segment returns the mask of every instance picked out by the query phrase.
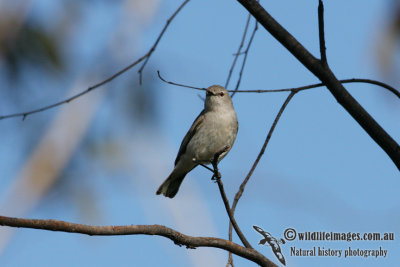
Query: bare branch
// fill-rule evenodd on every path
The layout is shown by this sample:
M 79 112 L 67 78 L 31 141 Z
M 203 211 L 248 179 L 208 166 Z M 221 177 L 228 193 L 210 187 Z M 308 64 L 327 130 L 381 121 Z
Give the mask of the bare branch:
M 228 74 L 227 80 L 225 84 L 225 88 L 227 88 L 229 84 L 231 77 L 232 74 L 239 56 L 240 55 L 242 54 L 241 50 L 243 47 L 244 43 L 247 33 L 251 17 L 251 15 L 249 12 L 248 18 L 247 18 L 245 27 L 242 38 L 237 51 L 234 55 L 235 56 Z
M 247 61 L 248 53 L 252 44 L 253 40 L 257 30 L 258 30 L 258 24 L 256 20 L 255 25 L 247 47 L 245 51 L 244 52 L 244 56 L 241 68 L 237 82 L 236 86 L 233 93 L 232 92 L 231 97 L 233 97 L 238 90 L 239 87 L 241 82 L 243 72 Z
M 400 98 L 400 92 L 391 86 L 379 81 L 369 79 L 355 78 L 350 78 L 352 79 L 338 80 L 342 83 L 366 83 L 373 84 L 379 86 L 388 90 L 394 94 L 399 98 Z
M 134 66 L 139 63 L 148 56 L 147 54 L 142 57 L 107 79 L 95 85 L 90 87 L 85 91 L 84 91 L 64 100 L 36 109 L 30 111 L 0 116 L 0 120 L 5 119 L 16 117 L 21 117 L 24 119 L 28 116 L 32 114 L 47 110 L 70 102 L 109 82 L 113 80 Z M 266 93 L 283 92 L 300 91 L 324 86 L 323 82 L 315 84 L 305 86 L 290 88 L 281 89 L 259 90 L 227 90 L 228 92 L 237 93 Z M 355 78 L 340 80 L 341 83 L 367 83 L 377 85 L 388 90 L 400 98 L 400 92 L 391 86 L 379 81 L 369 79 Z M 205 91 L 207 88 L 201 88 L 177 83 L 165 80 L 161 75 L 159 71 L 157 71 L 159 78 L 164 82 L 172 85 Z
M 139 83 L 142 84 L 142 73 L 151 55 L 155 50 L 157 46 L 164 34 L 166 30 L 171 22 L 175 17 L 181 10 L 190 0 L 185 0 L 172 15 L 167 21 L 164 27 L 158 37 L 156 41 L 151 48 L 148 53 L 148 55 L 140 68 L 138 72 L 139 74 Z
M 386 153 L 400 171 L 400 147 L 397 143 L 373 118 L 347 91 L 326 64 L 322 64 L 321 61 L 316 58 L 284 28 L 278 22 L 255 0 L 236 0 L 240 3 L 254 16 L 261 25 L 285 47 L 308 69 L 325 84 L 331 93 L 335 98 L 343 107 L 359 124 L 369 135 Z
M 325 84 L 321 83 L 315 83 L 317 84 L 313 84 L 304 86 L 290 88 L 280 89 L 258 90 L 238 90 L 235 92 L 244 93 L 265 93 L 284 92 L 301 91 L 315 88 L 325 86 Z M 394 88 L 389 85 L 379 81 L 369 79 L 357 78 L 349 78 L 351 79 L 347 79 L 339 80 L 339 82 L 343 84 L 350 83 L 366 83 L 376 85 L 388 90 L 393 93 L 393 94 L 399 98 L 400 98 L 400 92 Z
M 165 80 L 161 75 L 159 69 L 157 72 L 158 76 L 160 79 L 161 80 L 166 83 L 177 86 L 182 87 L 198 90 L 205 91 L 208 89 L 204 88 L 203 88 L 191 86 L 178 83 L 177 83 L 170 81 Z
M 293 97 L 298 91 L 292 91 L 288 96 L 283 104 L 275 118 L 275 119 L 268 133 L 265 141 L 259 153 L 248 174 L 242 183 L 239 189 L 239 190 L 235 196 L 234 201 L 232 205 L 232 210 L 234 213 L 237 204 L 244 190 L 246 185 L 258 164 L 265 151 L 266 148 L 272 136 L 274 130 L 283 112 Z
M 318 13 L 318 17 L 319 33 L 320 51 L 321 59 L 321 63 L 325 65 L 327 64 L 326 49 L 325 41 L 324 24 L 324 6 L 322 0 L 319 0 Z
M 214 180 L 217 182 L 222 199 L 229 218 L 231 223 L 240 239 L 246 248 L 252 248 L 250 244 L 245 237 L 243 233 L 239 227 L 232 213 L 230 208 L 229 201 L 226 196 L 222 181 L 221 180 L 221 175 L 218 168 L 218 160 L 220 155 L 229 149 L 229 146 L 228 146 L 215 153 L 214 158 L 212 162 L 213 169 L 212 169 L 207 166 L 203 164 L 199 164 L 213 173 L 212 180 Z
M 249 90 L 227 90 L 228 92 L 247 93 L 267 93 L 284 92 L 301 91 L 315 88 L 325 86 L 323 83 L 314 84 L 298 87 L 289 88 L 281 89 L 271 89 Z M 348 79 L 340 80 L 338 81 L 344 84 L 345 83 L 366 83 L 373 84 L 379 86 L 388 90 L 394 94 L 400 99 L 400 92 L 391 86 L 379 81 L 369 79 L 357 78 Z M 173 85 L 177 86 L 182 87 L 205 91 L 207 88 L 203 88 L 186 85 L 165 80 L 161 75 L 159 70 L 157 72 L 159 78 L 164 82 Z
M 111 76 L 105 80 L 90 87 L 86 90 L 71 97 L 61 101 L 40 108 L 34 109 L 30 111 L 17 113 L 6 115 L 0 116 L 0 120 L 5 119 L 16 117 L 21 117 L 24 119 L 28 116 L 33 114 L 36 113 L 40 112 L 59 106 L 70 102 L 88 93 L 93 90 L 98 88 L 107 83 L 113 80 L 134 66 L 139 63 L 148 56 L 148 53 L 118 72 Z
M 237 223 L 230 208 L 229 202 L 226 196 L 223 185 L 222 180 L 223 179 L 216 179 L 217 182 L 221 196 L 223 200 L 226 210 L 230 219 L 231 224 L 229 225 L 233 225 L 234 228 L 240 239 L 246 248 L 252 248 L 250 244 L 247 240 L 237 224 Z
M 190 0 L 185 0 L 178 8 L 168 20 L 151 49 L 144 55 L 138 59 L 121 70 L 114 74 L 108 78 L 90 87 L 84 91 L 64 100 L 39 108 L 29 111 L 0 116 L 0 120 L 9 118 L 18 117 L 23 117 L 23 121 L 27 116 L 53 108 L 70 102 L 88 93 L 93 90 L 98 88 L 105 84 L 107 84 L 144 60 L 145 60 L 139 71 L 140 77 L 140 85 L 142 82 L 142 72 L 147 62 L 152 54 L 155 50 L 158 44 L 165 32 L 171 22 L 176 16 L 180 11 Z
M 256 263 L 262 266 L 270 267 L 271 266 L 278 266 L 254 249 L 246 248 L 227 240 L 211 237 L 196 237 L 188 236 L 165 226 L 159 225 L 137 225 L 115 226 L 93 226 L 73 223 L 55 220 L 31 219 L 14 218 L 12 217 L 0 216 L 0 225 L 5 226 L 38 229 L 71 233 L 84 234 L 92 236 L 103 236 L 126 235 L 155 235 L 165 237 L 173 241 L 177 245 L 192 249 L 199 247 L 213 247 L 222 249 L 233 253 Z
M 285 101 L 282 105 L 269 131 L 262 147 L 248 174 L 240 186 L 238 191 L 235 196 L 234 201 L 233 200 L 231 211 L 233 217 L 238 202 L 241 197 L 248 182 L 263 155 L 268 144 L 271 138 L 273 132 L 283 112 L 293 97 L 298 91 L 291 91 Z M 229 227 L 229 240 L 232 240 L 232 224 L 230 224 Z

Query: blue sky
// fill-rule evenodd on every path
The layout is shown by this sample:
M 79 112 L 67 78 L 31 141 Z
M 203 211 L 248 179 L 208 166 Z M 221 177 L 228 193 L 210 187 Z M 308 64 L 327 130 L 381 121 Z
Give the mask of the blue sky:
M 177 196 L 171 200 L 155 195 L 155 191 L 172 169 L 174 160 L 182 138 L 204 105 L 197 91 L 165 84 L 157 78 L 156 69 L 169 80 L 201 87 L 217 84 L 224 84 L 247 17 L 243 7 L 234 1 L 196 1 L 192 0 L 172 23 L 145 70 L 146 80 L 152 83 L 152 95 L 155 99 L 157 119 L 152 123 L 144 123 L 134 117 L 130 123 L 121 102 L 133 91 L 140 89 L 136 79 L 129 89 L 122 85 L 137 77 L 136 69 L 132 70 L 104 88 L 77 101 L 83 103 L 89 115 L 80 140 L 59 175 L 58 181 L 23 212 L 22 217 L 49 218 L 97 225 L 162 224 L 189 235 L 227 237 L 228 219 L 216 185 L 210 181 L 210 172 L 198 167 L 187 176 Z M 285 110 L 260 163 L 247 186 L 235 213 L 238 222 L 251 244 L 267 257 L 278 264 L 269 247 L 258 246 L 259 236 L 251 226 L 258 225 L 277 238 L 282 237 L 285 229 L 293 228 L 300 232 L 395 232 L 395 241 L 294 241 L 281 245 L 288 266 L 399 266 L 399 251 L 399 172 L 389 158 L 336 101 L 326 88 L 318 88 L 298 93 Z M 57 89 L 38 93 L 27 108 L 58 100 L 71 88 L 83 90 L 136 59 L 150 48 L 167 19 L 182 1 L 151 1 L 149 9 L 134 5 L 132 10 L 124 10 L 123 4 L 97 4 L 85 9 L 81 28 L 72 37 L 64 52 L 70 56 L 70 79 L 48 81 L 33 74 L 36 92 L 41 85 Z M 22 229 L 17 229 L 1 252 L 0 265 L 9 266 L 183 266 L 225 266 L 227 253 L 217 249 L 199 248 L 193 251 L 178 247 L 165 238 L 148 236 L 96 237 Z M 389 1 L 376 1 L 325 2 L 326 41 L 328 61 L 337 78 L 369 78 L 383 81 L 398 87 L 399 81 L 381 74 L 377 61 L 377 47 L 390 10 Z M 237 94 L 233 100 L 239 121 L 239 130 L 235 146 L 220 165 L 226 191 L 231 201 L 255 159 L 275 116 L 286 97 L 286 93 L 270 94 Z M 252 45 L 240 89 L 278 89 L 317 83 L 317 79 L 260 26 Z M 3 129 L 1 160 L 2 177 L 0 194 L 4 197 L 44 134 L 51 129 L 51 120 L 78 107 L 70 104 L 62 108 L 31 116 L 24 122 L 17 120 L 0 121 Z M 317 1 L 260 1 L 267 11 L 314 54 L 318 56 Z M 400 132 L 398 100 L 384 89 L 366 84 L 350 84 L 345 87 L 386 130 L 399 143 Z M 387 258 L 298 257 L 290 255 L 291 247 L 307 249 L 314 247 L 341 249 L 387 249 Z M 38 1 L 32 15 L 49 14 L 61 8 L 44 1 Z M 97 160 L 92 160 L 84 148 L 92 142 L 104 148 L 92 151 Z M 255 266 L 250 262 L 234 257 L 236 266 Z M 0 100 L 1 113 L 7 113 L 7 100 Z M 95 69 L 110 63 L 98 74 Z M 11 216 L 14 210 L 1 207 Z M 32 134 L 37 140 L 26 141 Z M 235 84 L 236 71 L 231 87 Z

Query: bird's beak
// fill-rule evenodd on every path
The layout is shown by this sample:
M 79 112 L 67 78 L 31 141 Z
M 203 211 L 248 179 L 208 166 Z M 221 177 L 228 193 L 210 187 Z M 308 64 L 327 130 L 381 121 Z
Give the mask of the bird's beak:
M 211 90 L 206 90 L 206 96 L 210 96 L 214 95 L 213 92 L 209 91 Z

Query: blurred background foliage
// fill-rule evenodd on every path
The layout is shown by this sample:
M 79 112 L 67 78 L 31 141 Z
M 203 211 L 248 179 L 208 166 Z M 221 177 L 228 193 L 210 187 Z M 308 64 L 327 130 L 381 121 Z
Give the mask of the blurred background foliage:
M 3 197 L 1 209 L 6 213 L 23 216 L 38 205 L 49 205 L 48 203 L 68 201 L 84 219 L 101 218 L 101 210 L 97 205 L 100 194 L 92 184 L 98 176 L 111 177 L 115 180 L 127 178 L 127 174 L 121 176 L 121 162 L 130 161 L 129 153 L 125 144 L 139 128 L 154 127 L 157 120 L 157 96 L 154 91 L 152 80 L 145 75 L 153 70 L 150 64 L 144 75 L 144 85 L 139 87 L 138 76 L 133 71 L 112 83 L 113 90 L 100 89 L 102 95 L 98 101 L 92 101 L 93 96 L 88 96 L 85 103 L 73 117 L 74 123 L 65 122 L 67 117 L 59 116 L 64 110 L 58 108 L 38 115 L 33 120 L 27 119 L 22 125 L 20 119 L 1 122 L 2 158 L 7 159 L 2 162 L 1 192 Z M 73 93 L 79 92 L 116 71 L 136 57 L 141 45 L 142 32 L 158 8 L 158 1 L 111 1 L 103 0 L 67 1 L 0 1 L 0 59 L 1 99 L 0 110 L 2 114 L 27 110 L 58 101 Z M 64 126 L 63 131 L 68 138 L 54 140 L 52 129 L 58 123 Z M 84 113 L 91 114 L 86 120 Z M 67 146 L 72 146 L 72 151 L 67 150 Z M 47 202 L 50 197 L 53 201 Z M 4 244 L 9 240 L 3 240 Z
M 24 22 L 18 30 L 18 23 L 11 18 L 7 18 L 7 16 L 2 16 L 1 28 L 0 31 L 2 34 L 0 41 L 0 48 L 3 59 L 4 68 L 11 81 L 15 81 L 19 79 L 19 73 L 24 64 L 28 64 L 35 67 L 46 68 L 46 71 L 52 71 L 61 70 L 62 64 L 60 57 L 59 45 L 55 44 L 56 40 L 51 33 L 46 33 L 45 29 L 39 27 L 31 22 Z M 7 31 L 7 29 L 15 29 L 15 32 Z
M 385 23 L 382 29 L 382 36 L 376 40 L 377 46 L 376 54 L 377 56 L 377 60 L 380 70 L 384 77 L 390 80 L 397 85 L 400 84 L 398 76 L 398 73 L 400 73 L 400 52 L 399 54 L 400 46 L 400 0 L 391 0 L 389 5 L 390 11 Z

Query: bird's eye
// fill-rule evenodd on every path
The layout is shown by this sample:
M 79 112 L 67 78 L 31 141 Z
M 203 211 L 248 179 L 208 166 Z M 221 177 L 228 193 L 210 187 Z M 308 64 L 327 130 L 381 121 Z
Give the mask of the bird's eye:
M 211 96 L 213 94 L 209 91 L 206 91 L 206 96 Z
M 221 97 L 224 96 L 224 92 L 220 92 L 220 94 L 219 94 Z

